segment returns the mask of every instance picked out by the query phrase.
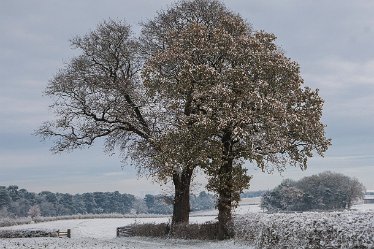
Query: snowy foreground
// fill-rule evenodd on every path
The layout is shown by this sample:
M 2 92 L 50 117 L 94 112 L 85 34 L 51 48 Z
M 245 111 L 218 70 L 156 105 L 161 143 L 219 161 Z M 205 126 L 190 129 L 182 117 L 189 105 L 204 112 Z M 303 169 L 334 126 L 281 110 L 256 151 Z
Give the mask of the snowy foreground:
M 336 216 L 328 213 L 290 214 L 276 214 L 270 215 L 262 214 L 259 206 L 249 205 L 242 205 L 235 212 L 239 219 L 237 227 L 238 237 L 234 240 L 220 242 L 214 241 L 206 241 L 167 239 L 157 239 L 140 237 L 122 238 L 116 238 L 116 228 L 136 223 L 156 223 L 169 222 L 169 218 L 165 217 L 151 218 L 116 218 L 94 219 L 72 220 L 64 220 L 32 224 L 21 225 L 10 227 L 4 227 L 0 229 L 5 230 L 13 229 L 18 230 L 32 229 L 39 230 L 63 230 L 71 229 L 72 238 L 36 238 L 0 239 L 0 249 L 60 248 L 68 249 L 82 248 L 103 249 L 131 248 L 135 249 L 146 248 L 168 249 L 175 248 L 198 248 L 203 249 L 208 248 L 227 249 L 236 248 L 240 249 L 243 248 L 252 249 L 256 246 L 264 248 L 277 248 L 261 241 L 251 241 L 254 243 L 249 243 L 252 235 L 259 238 L 259 233 L 264 234 L 265 230 L 264 224 L 266 225 L 270 224 L 274 228 L 275 235 L 279 233 L 280 238 L 286 238 L 288 233 L 294 233 L 305 236 L 301 234 L 300 228 L 311 227 L 306 223 L 316 223 L 312 220 L 317 218 L 319 223 L 324 224 L 329 222 L 330 217 Z M 341 226 L 343 230 L 348 230 L 356 234 L 355 230 L 360 231 L 364 231 L 365 237 L 373 235 L 368 230 L 374 229 L 373 211 L 374 205 L 361 205 L 354 207 L 357 211 L 343 213 L 337 216 L 349 221 L 334 225 Z M 209 221 L 213 221 L 216 217 L 216 210 L 192 213 L 191 222 L 198 223 L 203 223 Z M 303 241 L 299 239 L 296 243 L 298 248 L 311 248 L 306 246 L 305 242 L 298 244 Z M 356 216 L 361 219 L 360 223 L 353 224 L 350 218 L 356 220 Z M 295 242 L 289 241 L 284 241 L 289 245 Z M 326 234 L 323 230 L 321 224 L 321 233 Z M 361 248 L 373 248 L 369 246 Z M 255 245 L 252 247 L 248 244 Z M 354 229 L 350 228 L 353 225 Z M 352 248 L 348 246 L 346 248 Z
M 134 237 L 132 238 L 119 238 L 108 240 L 103 240 L 91 238 L 77 238 L 73 239 L 61 238 L 41 238 L 19 239 L 0 239 L 0 248 L 9 249 L 35 249 L 44 248 L 53 249 L 51 248 L 78 249 L 84 248 L 93 249 L 111 249 L 124 248 L 140 249 L 147 248 L 168 249 L 181 248 L 190 249 L 195 248 L 206 249 L 226 249 L 235 248 L 240 249 L 244 248 L 248 249 L 252 248 L 243 244 L 239 244 L 232 241 L 217 242 L 195 241 L 181 240 L 167 239 L 169 240 L 155 239 Z
M 116 228 L 122 226 L 133 224 L 134 222 L 141 223 L 154 223 L 169 222 L 168 218 L 163 217 L 161 218 L 137 218 L 96 219 L 78 220 L 65 220 L 16 226 L 0 229 L 41 229 L 54 230 L 58 229 L 62 230 L 71 229 L 72 239 L 64 238 L 33 238 L 11 239 L 0 239 L 0 249 L 33 248 L 62 248 L 66 249 L 75 248 L 109 248 L 113 249 L 120 248 L 131 248 L 135 249 L 142 248 L 157 248 L 161 249 L 182 248 L 215 248 L 219 249 L 240 248 L 249 248 L 242 244 L 238 244 L 233 241 L 216 242 L 180 240 L 168 239 L 169 240 L 134 237 L 130 238 L 116 238 Z M 191 222 L 195 222 L 202 223 L 208 221 L 214 220 L 215 216 L 199 216 L 191 218 Z

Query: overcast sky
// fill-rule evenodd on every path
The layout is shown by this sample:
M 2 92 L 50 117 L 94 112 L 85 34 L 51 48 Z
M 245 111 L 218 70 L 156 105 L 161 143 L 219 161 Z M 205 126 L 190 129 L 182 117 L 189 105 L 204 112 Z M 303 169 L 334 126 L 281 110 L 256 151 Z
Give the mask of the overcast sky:
M 120 20 L 124 19 L 133 26 L 134 32 L 139 32 L 139 23 L 155 16 L 158 10 L 167 8 L 174 0 L 108 0 L 104 1 L 90 0 L 1 0 L 0 19 L 0 185 L 15 185 L 37 192 L 44 190 L 75 193 L 80 192 L 107 191 L 117 191 L 139 195 L 170 191 L 170 187 L 161 187 L 157 184 L 152 184 L 152 179 L 138 178 L 135 170 L 131 165 L 123 166 L 118 155 L 109 156 L 104 153 L 102 146 L 98 144 L 87 150 L 80 150 L 70 153 L 55 155 L 49 151 L 50 143 L 41 141 L 32 134 L 42 122 L 53 118 L 48 106 L 52 103 L 42 94 L 48 82 L 54 75 L 77 52 L 71 49 L 69 40 L 76 35 L 82 35 L 94 29 L 98 23 L 110 18 Z M 250 174 L 254 175 L 250 190 L 269 189 L 277 185 L 285 178 L 298 178 L 328 170 L 342 173 L 357 178 L 369 189 L 374 189 L 374 6 L 374 1 L 368 0 L 347 1 L 337 0 L 324 1 L 320 0 L 274 0 L 270 1 L 256 0 L 225 0 L 226 6 L 241 15 L 251 23 L 255 29 L 274 33 L 278 37 L 277 44 L 285 51 L 286 55 L 299 63 L 306 86 L 320 89 L 320 94 L 325 100 L 323 121 L 327 126 L 327 137 L 332 138 L 332 145 L 323 159 L 319 157 L 311 159 L 308 169 L 303 172 L 299 169 L 289 168 L 281 176 L 277 173 L 270 175 L 260 172 L 253 165 L 248 165 Z M 202 182 L 194 187 L 196 192 L 205 186 Z

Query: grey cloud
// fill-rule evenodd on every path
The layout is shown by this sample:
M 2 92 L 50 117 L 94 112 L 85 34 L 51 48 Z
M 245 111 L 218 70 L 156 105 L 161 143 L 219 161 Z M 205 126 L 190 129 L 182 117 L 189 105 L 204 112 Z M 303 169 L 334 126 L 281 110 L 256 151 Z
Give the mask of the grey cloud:
M 121 181 L 115 172 L 122 172 L 120 160 L 117 156 L 109 158 L 104 154 L 100 143 L 89 149 L 61 155 L 51 155 L 48 149 L 49 143 L 40 143 L 38 138 L 31 135 L 32 131 L 43 121 L 52 117 L 48 107 L 50 100 L 41 95 L 48 81 L 77 51 L 71 50 L 69 41 L 72 37 L 86 33 L 95 28 L 98 23 L 108 18 L 125 19 L 134 27 L 134 33 L 139 32 L 139 23 L 155 16 L 157 11 L 164 8 L 176 1 L 168 0 L 151 1 L 147 0 L 110 0 L 106 1 L 90 0 L 75 1 L 39 0 L 28 1 L 16 0 L 6 0 L 1 2 L 0 15 L 0 115 L 2 119 L 0 126 L 0 170 L 6 173 L 0 175 L 1 184 L 9 184 L 25 182 L 25 187 L 29 186 L 35 189 L 47 188 L 57 191 L 78 191 L 97 187 L 94 182 L 101 181 L 103 188 L 117 190 L 127 186 L 133 189 L 137 187 L 136 170 L 130 167 L 125 170 L 127 180 Z M 275 0 L 264 1 L 224 0 L 227 7 L 240 14 L 254 25 L 254 29 L 263 29 L 278 36 L 277 42 L 284 50 L 286 55 L 300 63 L 301 71 L 307 86 L 320 89 L 320 93 L 325 99 L 324 119 L 327 125 L 327 135 L 333 139 L 333 145 L 324 158 L 313 159 L 309 168 L 306 172 L 291 168 L 284 173 L 284 177 L 299 177 L 324 170 L 335 170 L 349 173 L 367 181 L 368 177 L 374 175 L 372 156 L 374 136 L 372 125 L 374 121 L 374 107 L 372 107 L 374 92 L 374 18 L 372 14 L 374 7 L 374 2 L 369 0 L 352 1 L 292 0 L 279 1 Z M 253 189 L 265 188 L 278 184 L 283 177 L 267 175 L 255 172 L 255 177 L 252 184 Z M 66 172 L 55 170 L 60 167 L 66 167 Z M 46 182 L 43 186 L 38 185 L 44 177 Z M 366 158 L 354 158 L 361 155 Z M 352 156 L 353 158 L 337 159 Z

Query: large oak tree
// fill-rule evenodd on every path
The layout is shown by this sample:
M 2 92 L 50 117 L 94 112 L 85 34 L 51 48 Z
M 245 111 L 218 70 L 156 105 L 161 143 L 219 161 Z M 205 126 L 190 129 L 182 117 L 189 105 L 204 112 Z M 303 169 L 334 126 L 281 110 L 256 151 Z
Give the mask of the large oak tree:
M 303 86 L 298 64 L 287 58 L 274 42 L 275 36 L 265 32 L 254 31 L 244 19 L 230 11 L 218 1 L 212 0 L 180 1 L 165 11 L 159 12 L 155 18 L 143 24 L 140 40 L 131 37 L 129 27 L 121 23 L 110 21 L 98 26 L 96 30 L 85 36 L 73 39 L 72 44 L 83 51 L 55 76 L 48 86 L 46 93 L 56 98 L 53 107 L 59 119 L 44 124 L 38 132 L 41 136 L 57 138 L 53 151 L 62 151 L 90 145 L 98 138 L 105 137 L 107 150 L 112 150 L 117 146 L 138 162 L 149 172 L 161 180 L 172 179 L 175 189 L 173 223 L 188 222 L 190 184 L 195 167 L 201 167 L 209 177 L 209 188 L 218 193 L 219 225 L 219 239 L 231 237 L 232 214 L 231 210 L 238 200 L 240 192 L 248 186 L 250 179 L 243 164 L 246 160 L 254 163 L 264 171 L 274 169 L 283 170 L 288 164 L 306 169 L 308 159 L 315 153 L 322 155 L 330 143 L 324 134 L 324 126 L 321 122 L 323 101 L 317 91 Z
M 143 24 L 142 33 L 140 39 L 145 62 L 142 72 L 142 77 L 145 85 L 152 97 L 163 103 L 163 106 L 173 118 L 173 123 L 169 128 L 169 132 L 163 134 L 162 139 L 163 154 L 148 157 L 153 165 L 159 165 L 156 169 L 163 169 L 167 176 L 171 174 L 175 188 L 175 216 L 180 220 L 188 220 L 189 200 L 189 192 L 192 175 L 196 167 L 205 168 L 216 149 L 209 145 L 208 137 L 206 137 L 206 123 L 196 123 L 195 117 L 201 114 L 200 101 L 206 100 L 197 96 L 201 92 L 206 92 L 207 88 L 218 84 L 210 73 L 208 68 L 222 65 L 226 52 L 222 53 L 216 46 L 227 42 L 216 32 L 222 32 L 229 37 L 239 37 L 247 32 L 248 26 L 240 17 L 230 11 L 218 1 L 196 0 L 198 1 L 183 1 L 179 2 L 165 11 L 160 11 L 155 18 Z
M 151 49 L 146 50 L 152 52 L 146 62 L 143 74 L 145 85 L 154 91 L 154 96 L 167 100 L 166 107 L 174 113 L 181 129 L 174 129 L 182 138 L 178 141 L 191 144 L 189 136 L 183 136 L 197 129 L 202 136 L 193 137 L 193 143 L 206 146 L 202 156 L 197 150 L 189 151 L 185 146 L 170 144 L 169 161 L 176 155 L 187 153 L 194 154 L 198 160 L 197 164 L 210 176 L 209 188 L 217 192 L 219 196 L 218 202 L 219 238 L 224 239 L 232 236 L 231 230 L 232 221 L 231 208 L 238 200 L 239 194 L 249 183 L 250 178 L 242 164 L 246 161 L 251 161 L 264 171 L 275 169 L 283 170 L 287 165 L 298 166 L 305 170 L 308 158 L 313 156 L 314 151 L 322 156 L 331 142 L 325 138 L 324 126 L 321 122 L 323 101 L 319 96 L 317 91 L 303 86 L 298 64 L 286 57 L 274 42 L 276 36 L 262 31 L 253 31 L 246 21 L 229 11 L 219 1 L 201 0 L 181 2 L 145 25 L 143 32 L 146 43 Z

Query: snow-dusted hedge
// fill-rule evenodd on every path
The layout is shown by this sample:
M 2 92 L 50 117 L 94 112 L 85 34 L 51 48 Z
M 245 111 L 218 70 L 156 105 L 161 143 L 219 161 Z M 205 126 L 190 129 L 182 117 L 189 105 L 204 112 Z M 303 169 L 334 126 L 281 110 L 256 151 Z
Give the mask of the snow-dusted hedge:
M 190 224 L 183 224 L 175 225 L 172 229 L 170 224 L 166 223 L 154 224 L 155 223 L 138 224 L 134 224 L 127 226 L 117 228 L 117 237 L 129 237 L 133 236 L 148 237 L 169 238 L 182 239 L 207 240 L 216 240 L 218 231 L 218 224 L 215 222 L 205 222 L 207 223 L 199 224 L 194 223 Z
M 0 227 L 12 226 L 25 224 L 29 224 L 31 221 L 32 223 L 32 219 L 28 217 L 16 218 L 12 218 L 4 217 L 6 218 L 1 217 L 0 220 Z
M 274 249 L 287 248 L 306 248 L 310 249 L 325 248 L 374 248 L 374 212 L 359 212 L 348 211 L 344 212 L 329 212 L 287 213 L 265 214 L 267 213 L 253 213 L 236 217 L 235 225 L 236 239 L 244 241 L 259 248 L 270 248 Z
M 58 232 L 54 230 L 0 230 L 0 238 L 22 238 L 41 237 L 56 237 L 58 236 Z
M 154 237 L 165 238 L 168 236 L 170 229 L 170 225 L 166 223 L 162 223 L 158 224 L 152 223 L 138 224 L 134 223 L 134 224 L 122 227 L 118 227 L 117 230 L 117 237 L 130 237 L 134 236 L 147 237 Z

